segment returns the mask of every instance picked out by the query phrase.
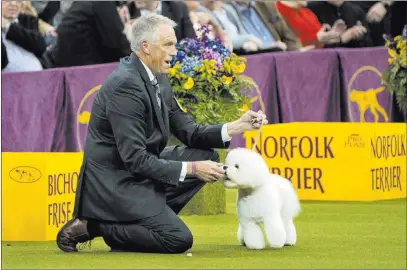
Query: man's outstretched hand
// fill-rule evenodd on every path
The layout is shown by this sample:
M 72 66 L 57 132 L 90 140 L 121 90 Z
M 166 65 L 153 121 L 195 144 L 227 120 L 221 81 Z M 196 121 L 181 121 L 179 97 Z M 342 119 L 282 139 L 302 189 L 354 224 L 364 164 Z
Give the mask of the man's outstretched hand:
M 257 112 L 256 112 L 249 110 L 242 116 L 237 120 L 233 122 L 229 123 L 227 127 L 228 133 L 231 136 L 238 134 L 240 134 L 247 131 L 259 129 L 263 123 L 263 125 L 264 125 L 268 123 L 268 121 L 266 116 L 261 110 Z

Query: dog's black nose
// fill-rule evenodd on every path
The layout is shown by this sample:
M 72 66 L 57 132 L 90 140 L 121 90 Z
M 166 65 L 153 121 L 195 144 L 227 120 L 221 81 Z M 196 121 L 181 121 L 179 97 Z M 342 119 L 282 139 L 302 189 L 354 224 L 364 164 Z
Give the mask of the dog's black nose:
M 228 167 L 227 166 L 223 166 L 223 170 L 227 170 Z

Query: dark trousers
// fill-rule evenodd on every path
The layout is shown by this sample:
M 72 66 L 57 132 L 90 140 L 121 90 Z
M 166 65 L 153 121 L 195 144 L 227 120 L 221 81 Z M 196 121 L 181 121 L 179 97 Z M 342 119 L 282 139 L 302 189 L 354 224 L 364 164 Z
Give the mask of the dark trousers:
M 104 223 L 93 221 L 88 221 L 89 233 L 95 236 L 102 236 L 106 244 L 114 251 L 153 253 L 183 253 L 192 247 L 193 241 L 193 237 L 189 229 L 177 215 L 182 209 L 206 183 L 194 177 L 186 177 L 184 181 L 179 183 L 178 187 L 168 187 L 166 190 L 167 200 L 167 204 L 163 211 L 157 216 L 146 218 L 130 224 Z M 172 160 L 185 161 L 195 161 L 206 160 L 219 161 L 219 156 L 217 152 L 212 150 L 200 150 L 176 146 L 174 147 L 167 147 L 162 153 L 161 158 Z

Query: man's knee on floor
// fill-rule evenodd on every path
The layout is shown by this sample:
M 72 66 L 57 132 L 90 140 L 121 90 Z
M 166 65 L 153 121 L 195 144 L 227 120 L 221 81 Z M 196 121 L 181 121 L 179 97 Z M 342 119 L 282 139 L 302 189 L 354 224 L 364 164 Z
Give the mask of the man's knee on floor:
M 192 233 L 188 230 L 183 230 L 185 231 L 178 232 L 177 235 L 174 235 L 168 238 L 167 239 L 166 243 L 166 247 L 169 253 L 183 253 L 190 249 L 192 247 L 193 243 L 193 237 Z

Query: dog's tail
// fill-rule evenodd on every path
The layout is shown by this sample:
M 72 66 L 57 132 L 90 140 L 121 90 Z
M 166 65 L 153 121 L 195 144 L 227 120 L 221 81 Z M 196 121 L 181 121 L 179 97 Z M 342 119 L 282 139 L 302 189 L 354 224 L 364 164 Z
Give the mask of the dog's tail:
M 288 217 L 293 218 L 299 215 L 301 211 L 301 207 L 299 199 L 295 189 L 291 182 L 291 181 L 280 176 L 281 180 L 280 178 L 279 184 L 280 188 L 283 192 L 284 206 L 282 210 L 284 216 L 285 215 L 290 216 Z

